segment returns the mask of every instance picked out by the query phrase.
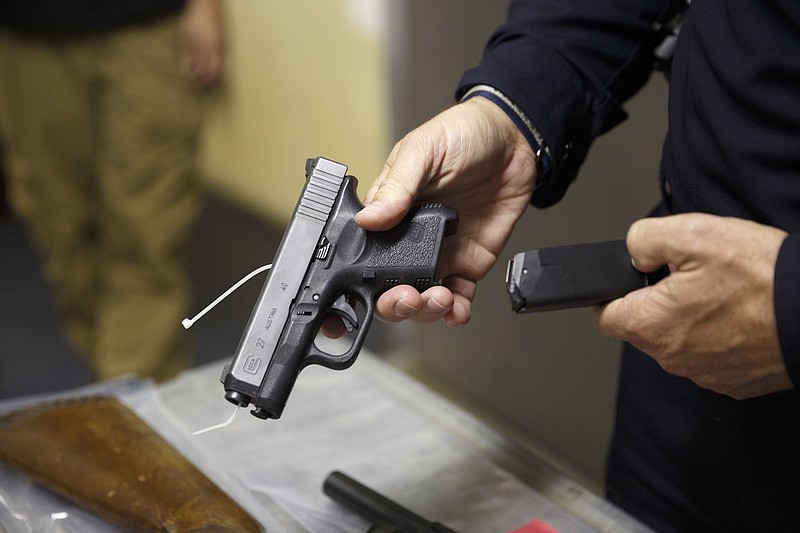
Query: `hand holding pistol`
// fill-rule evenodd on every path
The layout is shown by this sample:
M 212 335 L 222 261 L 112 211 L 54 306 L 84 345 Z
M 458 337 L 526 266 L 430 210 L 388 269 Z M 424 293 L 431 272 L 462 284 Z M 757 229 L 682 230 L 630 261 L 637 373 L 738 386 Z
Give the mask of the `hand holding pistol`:
M 418 205 L 393 229 L 381 232 L 367 232 L 355 224 L 354 217 L 363 207 L 356 194 L 357 178 L 346 174 L 348 167 L 320 157 L 307 162 L 305 185 L 277 252 L 272 268 L 257 301 L 232 361 L 225 366 L 221 379 L 229 401 L 242 407 L 254 404 L 253 415 L 263 419 L 280 417 L 299 373 L 306 365 L 315 364 L 338 370 L 351 367 L 363 345 L 374 315 L 373 298 L 397 284 L 410 284 L 422 292 L 436 282 L 436 268 L 443 238 L 456 232 L 458 216 L 452 208 L 439 204 Z M 355 339 L 344 354 L 332 354 L 319 349 L 314 341 L 328 313 L 340 316 L 349 332 L 355 330 Z M 357 313 L 354 304 L 360 304 L 363 312 Z

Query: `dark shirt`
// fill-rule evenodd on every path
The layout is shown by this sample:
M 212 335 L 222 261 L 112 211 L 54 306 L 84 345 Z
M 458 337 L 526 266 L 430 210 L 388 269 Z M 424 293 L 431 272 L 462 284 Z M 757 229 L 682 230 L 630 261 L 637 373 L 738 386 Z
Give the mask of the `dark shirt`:
M 47 33 L 81 32 L 106 30 L 131 24 L 145 22 L 153 19 L 178 13 L 183 8 L 184 0 L 0 0 L 0 26 L 20 31 Z
M 782 353 L 794 384 L 800 385 L 800 88 L 800 3 L 796 0 L 693 0 L 685 15 L 671 71 L 668 131 L 661 164 L 663 199 L 670 213 L 702 212 L 739 217 L 778 227 L 791 234 L 781 248 L 775 272 L 775 310 Z M 650 359 L 628 348 L 623 359 L 616 427 L 609 466 L 609 496 L 662 531 L 795 530 L 800 522 L 800 479 L 800 394 L 797 389 L 753 400 L 737 401 L 702 389 L 687 380 L 666 374 Z M 488 84 L 502 91 L 524 111 L 543 136 L 552 153 L 552 167 L 531 201 L 544 207 L 558 201 L 576 175 L 594 138 L 626 119 L 623 103 L 641 88 L 653 71 L 653 48 L 660 37 L 659 28 L 677 4 L 668 0 L 513 0 L 506 23 L 491 37 L 481 64 L 463 75 L 456 97 L 477 84 Z

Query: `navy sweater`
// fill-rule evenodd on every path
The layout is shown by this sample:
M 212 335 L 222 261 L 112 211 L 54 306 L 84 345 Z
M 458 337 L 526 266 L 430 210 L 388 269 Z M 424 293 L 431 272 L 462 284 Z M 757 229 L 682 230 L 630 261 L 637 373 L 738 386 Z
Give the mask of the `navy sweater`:
M 775 310 L 783 357 L 796 388 L 788 392 L 741 402 L 698 388 L 690 382 L 664 373 L 656 364 L 627 347 L 621 375 L 617 423 L 609 467 L 609 495 L 660 530 L 692 531 L 791 530 L 800 527 L 800 328 L 800 3 L 796 0 L 693 0 L 685 15 L 671 71 L 668 134 L 665 141 L 661 169 L 664 201 L 671 213 L 702 212 L 739 217 L 778 227 L 790 233 L 781 249 L 775 272 Z M 459 98 L 472 86 L 485 83 L 502 91 L 528 115 L 552 151 L 552 166 L 531 200 L 542 207 L 558 202 L 577 173 L 594 139 L 627 118 L 622 104 L 641 88 L 653 71 L 653 47 L 658 41 L 660 24 L 674 12 L 676 2 L 668 0 L 514 0 L 505 23 L 491 38 L 480 65 L 464 74 L 456 94 Z
M 665 144 L 662 179 L 669 184 L 671 212 L 699 211 L 751 219 L 795 233 L 800 232 L 800 96 L 797 86 L 800 70 L 800 3 L 790 0 L 731 2 L 694 1 L 686 16 L 672 70 L 668 137 Z M 674 10 L 674 0 L 519 0 L 511 3 L 508 21 L 492 36 L 481 65 L 463 75 L 457 94 L 458 98 L 474 84 L 489 84 L 501 90 L 523 110 L 542 133 L 552 153 L 553 168 L 534 195 L 533 204 L 546 207 L 560 199 L 575 176 L 594 138 L 620 123 L 627 116 L 622 104 L 644 85 L 653 69 L 653 51 L 661 21 Z M 776 278 L 776 305 L 781 345 L 795 384 L 800 384 L 800 300 L 795 298 L 800 282 L 800 243 L 795 236 L 784 244 Z

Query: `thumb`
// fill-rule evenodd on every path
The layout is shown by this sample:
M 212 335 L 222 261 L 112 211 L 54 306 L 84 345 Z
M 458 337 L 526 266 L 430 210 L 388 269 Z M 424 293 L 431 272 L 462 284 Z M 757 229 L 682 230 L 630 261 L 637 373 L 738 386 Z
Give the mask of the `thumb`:
M 381 173 L 367 195 L 365 207 L 356 216 L 356 223 L 365 230 L 374 231 L 380 231 L 390 229 L 400 222 L 413 205 L 430 171 L 422 156 L 416 155 L 413 149 L 405 149 L 398 145 L 394 150 Z
M 665 217 L 641 219 L 632 224 L 627 235 L 627 247 L 637 269 L 643 272 L 652 272 L 667 264 L 678 267 L 688 260 L 688 254 L 692 248 L 686 241 L 688 235 L 692 233 L 687 230 L 687 224 L 691 224 L 693 215 L 674 215 Z
M 399 223 L 413 205 L 415 194 L 406 189 L 402 181 L 387 178 L 378 186 L 373 191 L 365 206 L 356 216 L 356 223 L 365 230 L 372 231 L 381 231 L 390 229 Z

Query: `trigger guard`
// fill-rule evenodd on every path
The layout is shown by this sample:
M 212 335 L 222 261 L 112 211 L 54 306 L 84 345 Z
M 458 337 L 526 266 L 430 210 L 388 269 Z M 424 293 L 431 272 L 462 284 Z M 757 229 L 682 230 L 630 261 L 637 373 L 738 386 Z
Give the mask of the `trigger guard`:
M 345 353 L 337 355 L 328 353 L 321 350 L 312 342 L 308 354 L 303 362 L 302 367 L 314 364 L 329 368 L 333 370 L 342 370 L 348 368 L 354 363 L 364 344 L 366 337 L 371 325 L 374 312 L 373 304 L 367 293 L 356 291 L 353 296 L 365 307 L 364 319 L 356 334 L 352 344 Z M 351 310 L 354 309 L 347 303 L 347 307 Z

